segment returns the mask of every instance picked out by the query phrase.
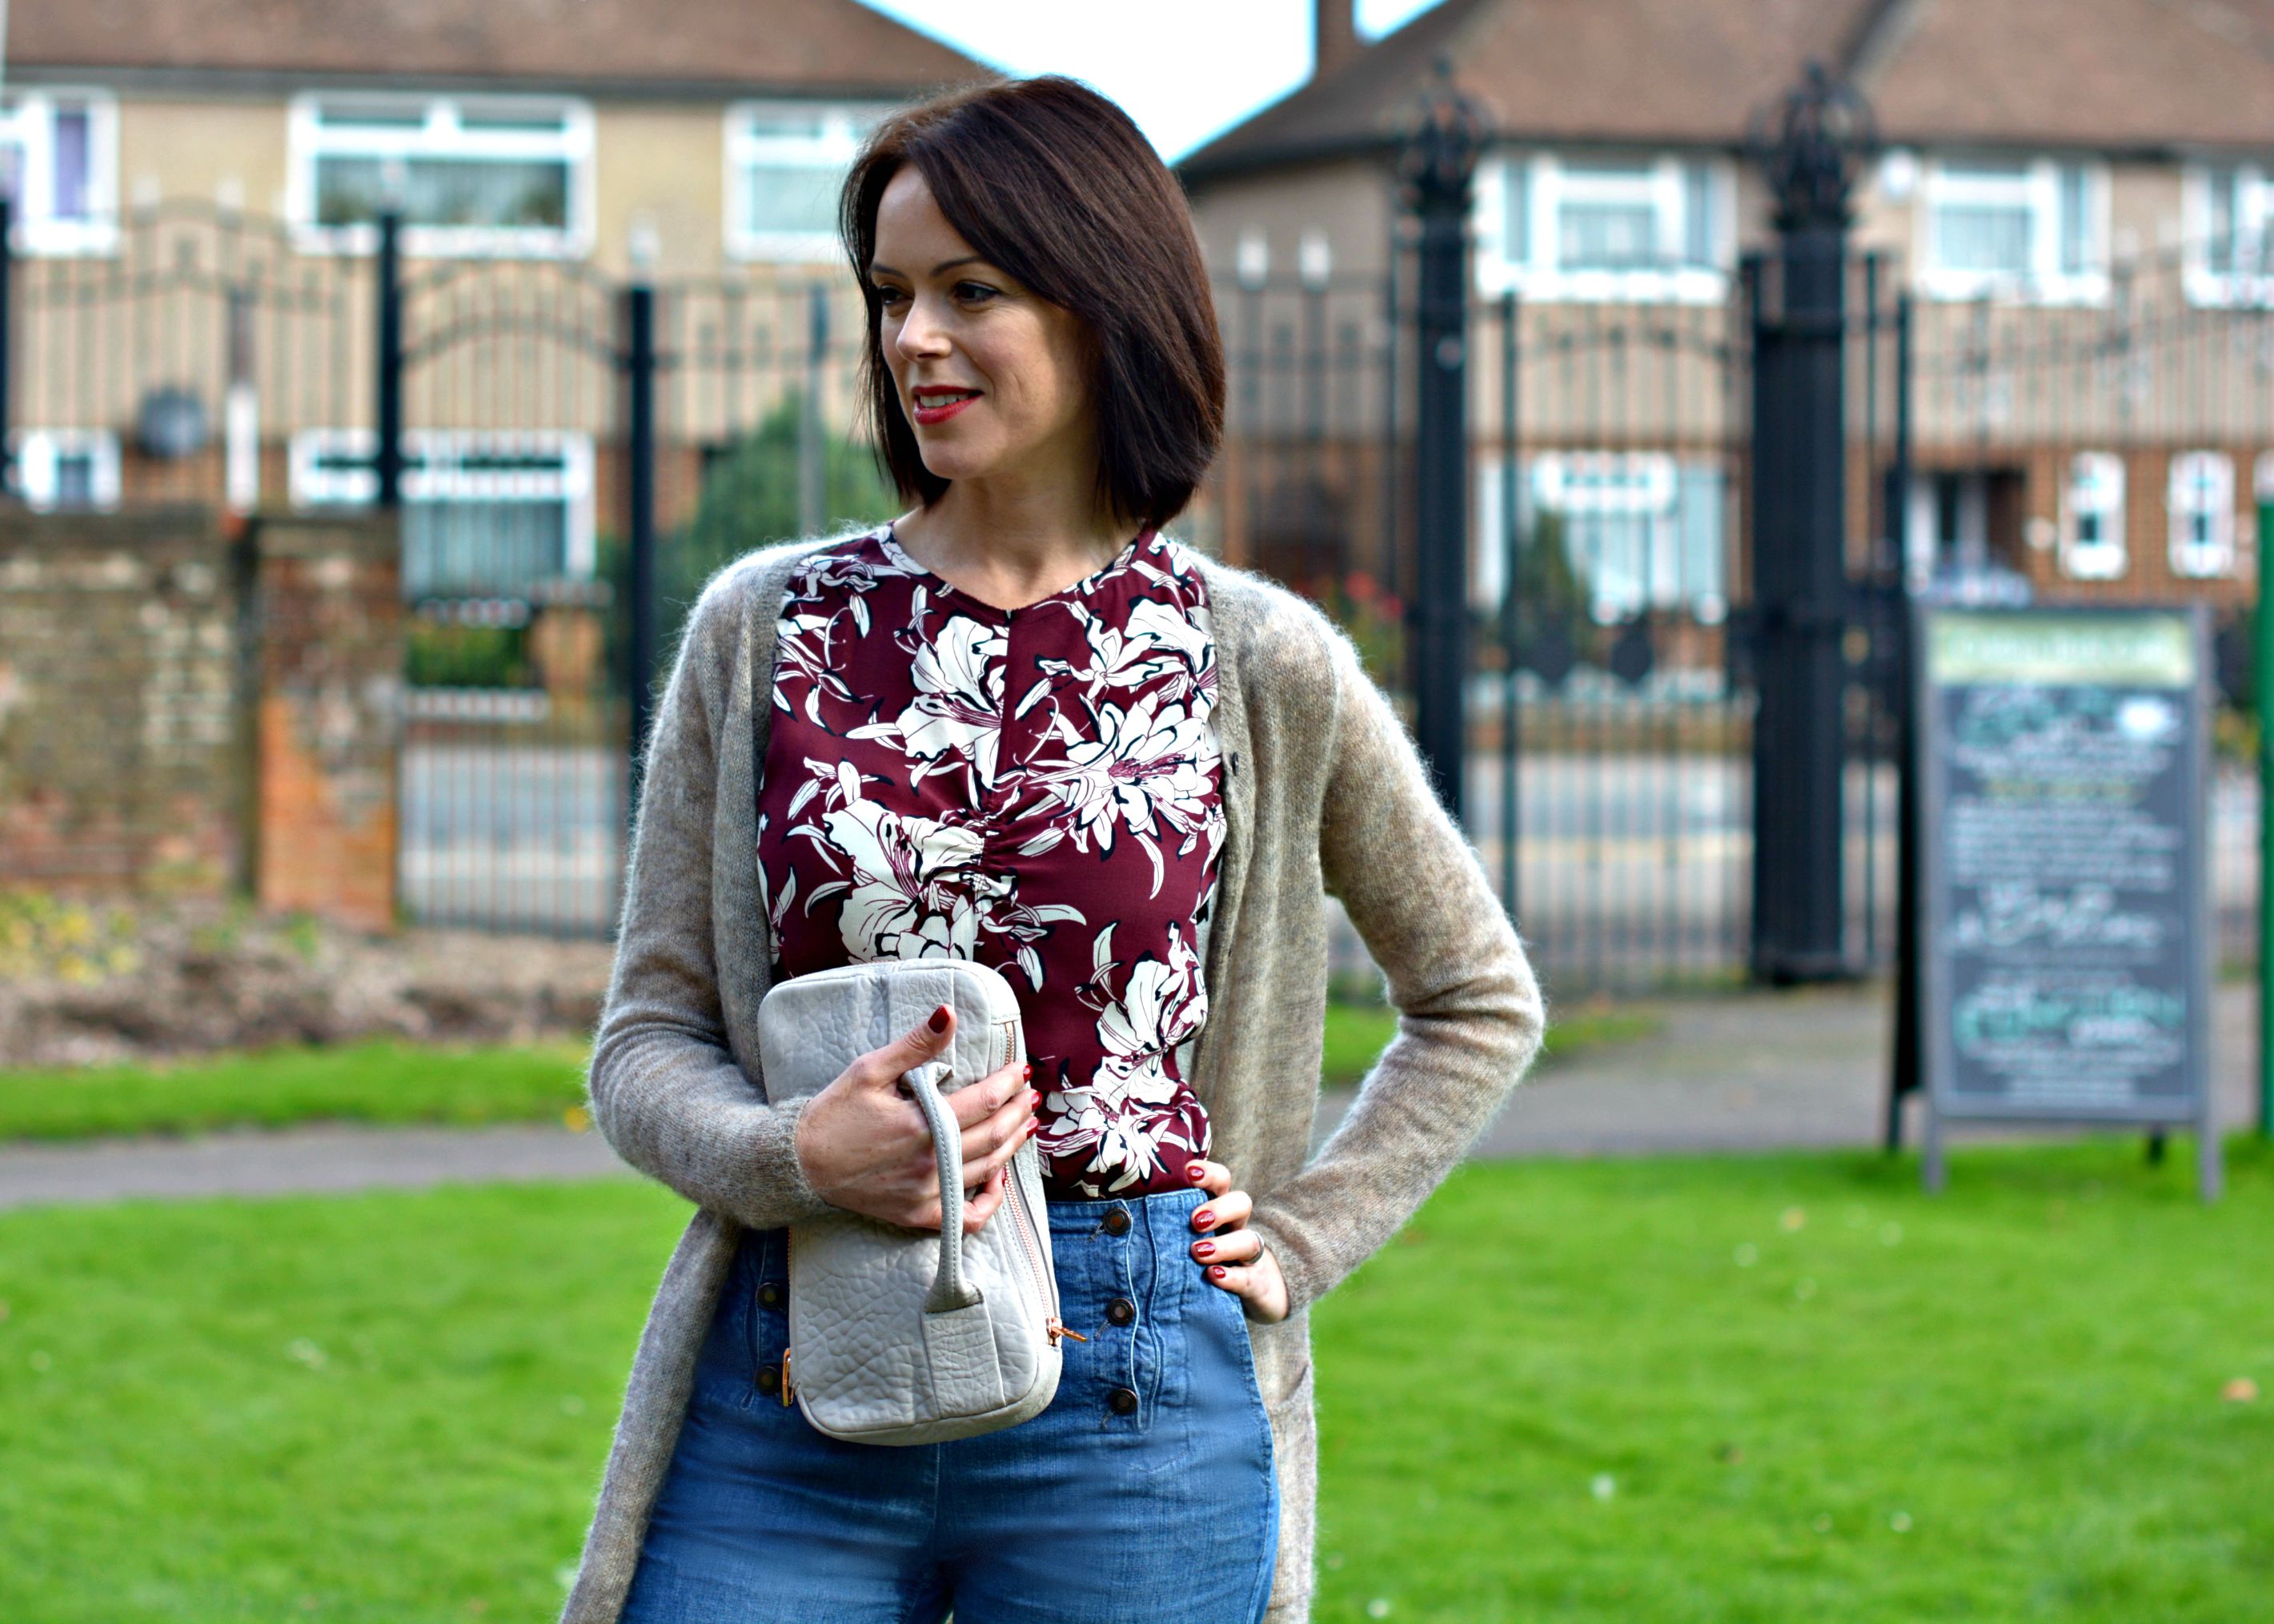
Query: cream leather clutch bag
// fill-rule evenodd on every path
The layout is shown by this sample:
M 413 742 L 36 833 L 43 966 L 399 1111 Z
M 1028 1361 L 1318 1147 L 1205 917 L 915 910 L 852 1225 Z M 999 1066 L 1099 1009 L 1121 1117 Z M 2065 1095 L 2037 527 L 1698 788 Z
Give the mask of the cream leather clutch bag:
M 873 961 L 792 978 L 771 989 L 759 1009 L 760 1060 L 768 1099 L 778 1103 L 820 1092 L 861 1054 L 885 1046 L 947 1003 L 957 1021 L 945 1058 L 905 1073 L 901 1083 L 924 1113 L 934 1139 L 945 1214 L 939 1232 L 904 1228 L 847 1211 L 788 1228 L 789 1342 L 781 1402 L 795 1401 L 816 1429 L 845 1440 L 916 1445 L 1010 1427 L 1043 1410 L 1054 1396 L 1061 1372 L 1059 1305 L 1036 1149 L 1031 1139 L 1013 1155 L 1003 1203 L 976 1236 L 962 1234 L 965 1202 L 960 1132 L 945 1096 L 1025 1055 L 1018 1006 L 1011 985 L 993 968 L 958 959 Z

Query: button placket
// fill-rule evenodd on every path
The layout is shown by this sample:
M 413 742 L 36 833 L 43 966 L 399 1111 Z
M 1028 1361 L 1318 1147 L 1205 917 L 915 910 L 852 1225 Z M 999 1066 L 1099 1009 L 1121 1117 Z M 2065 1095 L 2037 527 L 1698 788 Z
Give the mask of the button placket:
M 1116 1201 L 1100 1215 L 1099 1232 L 1111 1249 L 1103 1274 L 1113 1294 L 1111 1302 L 1129 1304 L 1131 1311 L 1126 1321 L 1117 1320 L 1110 1309 L 1097 1335 L 1100 1344 L 1096 1350 L 1100 1375 L 1109 1385 L 1104 1396 L 1105 1415 L 1101 1425 L 1109 1431 L 1141 1432 L 1146 1422 L 1141 1411 L 1135 1305 L 1139 1292 L 1133 1275 L 1134 1247 L 1130 1241 L 1134 1226 L 1127 1207 Z
M 744 1297 L 741 1310 L 745 1320 L 748 1355 L 751 1364 L 753 1397 L 778 1402 L 780 1387 L 780 1357 L 778 1347 L 787 1330 L 787 1294 L 786 1285 L 777 1273 L 779 1252 L 775 1237 L 751 1234 L 744 1241 L 749 1274 L 740 1283 Z

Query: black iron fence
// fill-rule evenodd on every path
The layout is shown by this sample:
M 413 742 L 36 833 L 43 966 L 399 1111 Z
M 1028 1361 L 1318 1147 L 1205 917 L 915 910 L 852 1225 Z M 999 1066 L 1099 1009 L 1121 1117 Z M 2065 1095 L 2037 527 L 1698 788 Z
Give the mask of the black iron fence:
M 563 259 L 412 260 L 305 243 L 290 226 L 203 205 L 137 209 L 102 259 L 5 259 L 5 416 L 13 490 L 40 506 L 193 499 L 222 508 L 399 501 L 411 621 L 401 783 L 402 894 L 418 921 L 600 933 L 618 903 L 630 751 L 656 656 L 708 571 L 757 543 L 896 510 L 854 427 L 862 312 L 846 278 L 809 270 L 623 282 Z M 1762 648 L 1798 623 L 1760 598 L 1760 348 L 1797 332 L 1774 265 L 1736 274 L 1668 277 L 1669 297 L 1552 303 L 1505 295 L 1468 300 L 1458 349 L 1466 452 L 1457 499 L 1467 537 L 1465 810 L 1470 832 L 1557 992 L 1732 981 L 1754 969 L 1763 770 Z M 2248 493 L 2274 439 L 2269 309 L 2202 299 L 2180 264 L 2120 272 L 2105 304 L 2081 309 L 1911 302 L 1888 261 L 1859 253 L 1842 270 L 1841 312 L 1822 353 L 1836 359 L 1841 503 L 1831 524 L 1841 600 L 1816 630 L 1835 652 L 1837 953 L 1848 968 L 1885 965 L 1894 949 L 1898 656 L 1906 591 L 1933 583 L 2043 596 L 2208 596 L 2233 614 L 2255 590 Z M 1417 432 L 1421 368 L 1448 364 L 1442 339 L 1422 353 L 1411 244 L 1374 276 L 1231 282 L 1216 289 L 1230 371 L 1229 437 L 1183 531 L 1200 546 L 1293 583 L 1334 612 L 1412 715 L 1423 472 Z M 2230 951 L 2248 946 L 2256 799 L 2237 755 L 2218 795 L 2218 889 Z

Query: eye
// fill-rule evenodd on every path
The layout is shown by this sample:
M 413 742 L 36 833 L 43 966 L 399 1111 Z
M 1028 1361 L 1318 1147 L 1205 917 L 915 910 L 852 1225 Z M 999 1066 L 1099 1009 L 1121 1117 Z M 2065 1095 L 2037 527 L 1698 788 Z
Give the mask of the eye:
M 904 291 L 898 287 L 884 284 L 872 284 L 873 294 L 880 305 L 888 307 L 906 297 Z
M 968 281 L 955 283 L 955 291 L 958 297 L 968 303 L 983 303 L 997 296 L 998 290 L 984 283 Z

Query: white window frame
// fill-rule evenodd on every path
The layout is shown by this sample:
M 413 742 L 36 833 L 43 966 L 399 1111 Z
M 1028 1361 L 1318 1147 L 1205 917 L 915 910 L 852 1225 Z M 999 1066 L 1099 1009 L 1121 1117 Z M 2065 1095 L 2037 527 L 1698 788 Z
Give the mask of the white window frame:
M 2014 177 L 1968 175 L 1964 158 L 1929 159 L 1916 192 L 1915 282 L 1921 293 L 1936 299 L 1967 300 L 1997 297 L 2047 304 L 2103 303 L 2109 297 L 2108 253 L 2111 186 L 2106 165 L 2099 161 L 2040 156 L 2023 161 L 2024 174 Z M 1938 208 L 1941 204 L 1971 202 L 2027 207 L 2030 219 L 2029 267 L 2022 273 L 1948 267 L 1939 263 Z M 2066 168 L 2080 169 L 2083 181 L 2085 270 L 2067 273 L 2061 268 L 2061 174 Z
M 10 437 L 17 491 L 26 506 L 37 512 L 116 510 L 122 500 L 121 449 L 117 433 L 103 428 L 39 427 L 17 430 Z M 85 456 L 90 462 L 90 500 L 83 507 L 66 508 L 60 507 L 57 464 L 64 457 Z
M 1268 234 L 1261 227 L 1247 226 L 1238 234 L 1234 254 L 1236 275 L 1241 287 L 1251 289 L 1261 289 L 1267 282 L 1270 272 L 1271 256 Z
M 2225 164 L 2193 163 L 2183 171 L 2182 195 L 2185 280 L 2189 301 L 2203 306 L 2262 306 L 2274 303 L 2274 159 Z M 2238 171 L 2235 232 L 2240 254 L 2262 267 L 2256 274 L 2214 270 L 2209 260 L 2212 231 L 2211 176 L 2214 169 L 2231 169 Z
M 862 104 L 777 101 L 746 101 L 730 104 L 724 116 L 726 250 L 736 260 L 809 263 L 833 261 L 842 252 L 836 229 L 806 232 L 759 229 L 753 219 L 747 175 L 751 169 L 768 162 L 794 163 L 802 168 L 827 163 L 849 169 L 871 124 L 888 109 Z M 816 126 L 809 134 L 764 131 L 762 122 L 809 117 Z
M 325 92 L 297 94 L 289 105 L 286 214 L 303 252 L 367 255 L 379 241 L 375 222 L 329 227 L 318 221 L 318 161 L 323 156 L 558 159 L 568 164 L 567 216 L 562 228 L 427 225 L 404 221 L 403 251 L 423 257 L 582 258 L 592 252 L 595 202 L 593 114 L 590 102 L 569 97 L 486 94 L 442 96 L 365 92 Z M 354 129 L 324 125 L 323 109 L 401 112 L 413 107 L 422 109 L 423 122 L 418 130 Z M 460 121 L 468 111 L 501 116 L 560 117 L 560 131 L 466 131 Z
M 22 174 L 11 238 L 18 252 L 44 257 L 115 254 L 118 242 L 118 148 L 117 98 L 109 91 L 94 87 L 38 86 L 11 89 L 0 111 L 0 141 L 15 146 L 22 155 Z M 60 106 L 84 106 L 88 117 L 87 207 L 83 216 L 58 217 L 55 212 L 55 117 Z
M 2077 580 L 2114 580 L 2125 575 L 2129 561 L 2126 531 L 2126 471 L 2122 456 L 2109 452 L 2082 452 L 2068 462 L 2059 493 L 2059 558 L 2064 574 Z M 2097 523 L 2101 534 L 2096 541 L 2081 538 L 2082 521 L 2089 515 Z
M 2173 575 L 2182 578 L 2209 578 L 2233 575 L 2235 565 L 2235 471 L 2233 458 L 2222 451 L 2197 450 L 2174 454 L 2171 460 L 2167 489 L 2170 567 Z M 2204 521 L 2204 534 L 2199 540 L 2195 532 L 2196 520 Z
M 1558 264 L 1560 210 L 1568 197 L 1592 185 L 1616 186 L 1627 184 L 1572 174 L 1558 153 L 1545 151 L 1511 151 L 1489 154 L 1478 167 L 1472 222 L 1476 243 L 1476 274 L 1480 292 L 1490 297 L 1515 290 L 1528 298 L 1569 302 L 1710 303 L 1726 297 L 1736 239 L 1736 166 L 1724 155 L 1659 151 L 1635 159 L 1650 171 L 1645 187 L 1656 209 L 1658 245 L 1666 264 L 1642 269 L 1570 268 Z M 1706 224 L 1711 265 L 1678 263 L 1688 237 L 1686 168 L 1702 163 L 1712 180 L 1707 191 L 1713 217 Z M 1526 256 L 1520 261 L 1509 257 L 1506 210 L 1510 174 L 1519 165 L 1525 175 Z M 1607 151 L 1600 158 L 1615 162 L 1619 155 Z
M 450 499 L 558 500 L 567 505 L 562 573 L 569 579 L 591 579 L 597 562 L 594 495 L 594 440 L 589 433 L 558 430 L 498 431 L 406 430 L 401 494 L 406 501 L 447 500 Z M 288 449 L 289 495 L 295 506 L 366 505 L 377 500 L 376 433 L 369 429 L 317 428 L 294 432 Z M 558 455 L 559 472 L 467 472 L 459 461 L 468 455 Z M 352 467 L 325 466 L 332 461 L 351 461 Z

